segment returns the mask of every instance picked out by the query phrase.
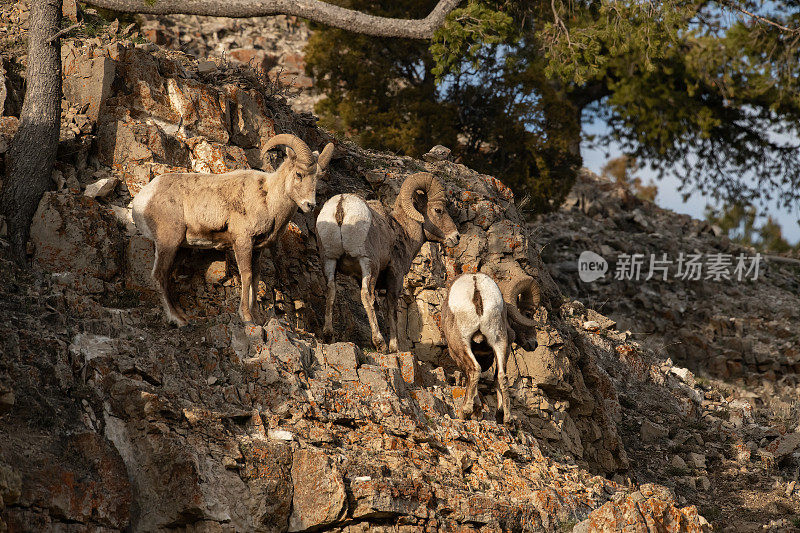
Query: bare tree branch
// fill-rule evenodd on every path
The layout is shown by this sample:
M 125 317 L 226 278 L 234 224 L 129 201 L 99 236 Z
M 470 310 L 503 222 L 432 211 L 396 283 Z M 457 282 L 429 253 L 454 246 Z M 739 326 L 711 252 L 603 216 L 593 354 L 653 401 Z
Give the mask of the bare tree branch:
M 560 17 L 557 9 L 555 4 L 555 0 L 551 0 L 551 7 L 554 19 L 554 23 L 564 34 L 567 40 L 568 47 L 571 49 L 572 45 L 570 38 L 569 32 L 563 21 Z
M 171 0 L 88 0 L 87 3 L 99 7 L 122 12 L 156 14 L 185 14 L 233 17 L 238 18 L 281 14 L 294 15 L 331 26 L 373 36 L 430 39 L 435 31 L 442 25 L 446 16 L 459 4 L 461 0 L 441 0 L 425 19 L 397 19 L 375 16 L 344 8 L 318 0 Z
M 747 10 L 727 0 L 720 0 L 720 3 L 753 19 L 763 24 L 770 25 L 788 33 L 795 34 L 800 33 L 800 28 L 791 28 L 776 22 L 772 20 Z
M 84 22 L 79 22 L 61 30 L 48 39 L 48 42 L 51 43 L 55 41 L 73 30 L 78 28 L 82 26 Z

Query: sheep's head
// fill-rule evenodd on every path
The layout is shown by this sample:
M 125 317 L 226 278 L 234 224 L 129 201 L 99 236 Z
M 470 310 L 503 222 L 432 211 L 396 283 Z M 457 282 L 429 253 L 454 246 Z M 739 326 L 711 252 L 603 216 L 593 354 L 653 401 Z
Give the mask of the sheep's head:
M 459 241 L 460 236 L 455 224 L 447 212 L 444 187 L 431 173 L 422 172 L 408 177 L 404 182 L 399 193 L 398 200 L 400 206 L 409 218 L 422 224 L 427 240 L 442 242 L 448 246 L 455 246 Z
M 268 150 L 278 145 L 286 145 L 287 157 L 278 172 L 283 173 L 286 177 L 284 184 L 286 193 L 305 214 L 312 211 L 316 205 L 316 192 L 317 180 L 325 174 L 333 153 L 333 143 L 328 143 L 321 154 L 312 153 L 308 146 L 298 137 L 288 134 L 280 134 L 271 138 L 263 149 Z

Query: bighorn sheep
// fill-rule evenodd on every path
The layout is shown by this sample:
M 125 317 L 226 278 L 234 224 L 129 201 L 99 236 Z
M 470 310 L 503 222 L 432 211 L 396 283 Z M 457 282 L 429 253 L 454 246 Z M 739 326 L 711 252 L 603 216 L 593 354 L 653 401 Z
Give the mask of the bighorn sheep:
M 506 376 L 506 362 L 511 341 L 516 337 L 508 319 L 523 327 L 532 327 L 536 324 L 519 311 L 519 300 L 521 296 L 537 308 L 540 300 L 539 288 L 530 276 L 519 277 L 504 285 L 504 292 L 486 273 L 462 274 L 451 285 L 444 303 L 442 313 L 443 327 L 450 355 L 467 378 L 464 398 L 458 415 L 462 418 L 469 418 L 474 412 L 474 405 L 480 373 L 487 370 L 496 362 L 496 387 L 499 419 L 501 414 L 504 423 L 509 423 L 511 416 Z
M 452 247 L 459 242 L 459 232 L 446 210 L 444 186 L 431 173 L 417 173 L 404 180 L 391 213 L 380 201 L 366 201 L 353 194 L 335 195 L 324 204 L 317 219 L 316 226 L 320 254 L 328 287 L 323 335 L 329 338 L 333 335 L 332 314 L 336 290 L 335 271 L 362 278 L 361 299 L 370 324 L 373 343 L 378 350 L 387 351 L 387 346 L 378 326 L 374 308 L 376 284 L 386 289 L 390 338 L 388 349 L 397 352 L 397 306 L 403 287 L 403 280 L 425 240 L 442 242 Z
M 320 155 L 313 153 L 303 141 L 294 135 L 280 134 L 270 139 L 264 147 L 266 151 L 278 145 L 286 145 L 287 157 L 275 172 L 269 173 L 256 170 L 238 170 L 216 175 L 193 173 L 168 173 L 159 176 L 143 187 L 133 200 L 132 217 L 140 231 L 155 243 L 155 258 L 152 271 L 168 320 L 181 326 L 189 322 L 185 312 L 173 304 L 168 293 L 171 266 L 179 247 L 225 249 L 233 248 L 241 279 L 241 297 L 239 313 L 244 322 L 252 322 L 252 315 L 258 289 L 260 249 L 274 243 L 283 233 L 289 221 L 299 206 L 306 214 L 314 209 L 317 180 L 325 173 L 333 152 L 333 144 L 329 143 Z

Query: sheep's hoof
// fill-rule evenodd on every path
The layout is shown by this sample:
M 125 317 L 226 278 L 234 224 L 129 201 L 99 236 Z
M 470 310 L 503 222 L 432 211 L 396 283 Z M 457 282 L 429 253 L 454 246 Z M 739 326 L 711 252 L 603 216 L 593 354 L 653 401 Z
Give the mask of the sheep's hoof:
M 399 351 L 398 344 L 399 343 L 395 340 L 391 341 L 390 340 L 388 351 L 389 349 L 389 353 L 395 353 Z
M 175 306 L 175 314 L 180 320 L 184 321 L 184 325 L 189 323 L 190 319 L 186 312 L 181 308 L 177 306 Z
M 388 353 L 388 346 L 384 340 L 381 336 L 377 336 L 372 339 L 373 344 L 378 351 L 384 353 Z
M 249 312 L 245 312 L 241 310 L 240 309 L 239 314 L 240 318 L 245 325 L 252 325 L 254 321 L 252 316 Z
M 168 318 L 168 323 L 175 325 L 177 327 L 182 327 L 188 325 L 188 320 L 176 314 L 169 314 L 167 318 Z
M 515 418 L 510 414 L 507 415 L 504 410 L 499 410 L 496 414 L 496 418 L 497 422 L 502 424 L 505 426 L 510 426 L 514 424 Z
M 463 420 L 471 420 L 480 421 L 482 417 L 481 417 L 480 413 L 473 410 L 469 410 L 471 411 L 463 411 L 461 414 L 460 418 Z
M 323 341 L 326 343 L 330 343 L 332 342 L 334 338 L 334 334 L 332 329 L 328 330 L 327 329 L 323 330 Z
M 482 420 L 483 416 L 484 404 L 481 402 L 476 402 L 476 404 L 471 414 L 471 418 L 474 420 L 478 421 Z

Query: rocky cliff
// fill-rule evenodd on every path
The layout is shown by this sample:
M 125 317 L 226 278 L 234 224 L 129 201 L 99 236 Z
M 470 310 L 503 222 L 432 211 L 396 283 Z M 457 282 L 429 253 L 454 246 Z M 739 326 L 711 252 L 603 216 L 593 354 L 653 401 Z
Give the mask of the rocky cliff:
M 565 293 L 613 318 L 621 330 L 664 359 L 690 369 L 696 376 L 683 370 L 673 370 L 697 385 L 703 396 L 701 418 L 706 427 L 669 429 L 669 438 L 634 452 L 633 441 L 643 437 L 635 426 L 619 430 L 633 463 L 678 491 L 700 505 L 706 516 L 736 530 L 800 527 L 800 522 L 780 517 L 798 514 L 800 466 L 800 398 L 799 315 L 800 305 L 800 262 L 797 257 L 763 254 L 758 276 L 719 278 L 684 279 L 679 275 L 677 260 L 680 254 L 701 256 L 704 263 L 714 256 L 753 258 L 758 251 L 736 245 L 711 225 L 640 200 L 623 186 L 585 171 L 560 211 L 543 217 L 531 226 L 548 272 Z M 607 259 L 610 268 L 604 277 L 589 283 L 581 281 L 576 260 L 587 250 Z M 620 403 L 630 406 L 635 418 L 663 424 L 665 419 L 662 407 L 623 392 Z M 618 275 L 619 265 L 639 253 L 645 258 L 639 280 Z M 647 281 L 651 255 L 673 261 L 664 280 L 660 271 Z M 702 473 L 708 480 L 686 474 Z
M 275 133 L 296 133 L 315 149 L 332 139 L 309 115 L 296 115 L 283 99 L 281 85 L 248 66 L 202 60 L 149 43 L 136 43 L 135 28 L 111 27 L 96 35 L 63 43 L 65 101 L 54 191 L 44 196 L 32 228 L 32 272 L 22 272 L 3 257 L 0 314 L 0 530 L 263 531 L 354 530 L 633 530 L 702 531 L 710 528 L 695 506 L 726 487 L 714 472 L 737 461 L 726 432 L 735 427 L 735 413 L 714 384 L 698 385 L 690 371 L 672 365 L 663 349 L 650 350 L 616 329 L 615 322 L 572 298 L 572 284 L 543 260 L 510 190 L 498 180 L 445 160 L 427 162 L 366 151 L 340 140 L 319 201 L 344 190 L 391 204 L 404 177 L 424 169 L 443 180 L 462 239 L 455 249 L 426 244 L 409 275 L 401 308 L 402 352 L 385 355 L 370 351 L 368 328 L 355 281 L 341 278 L 335 315 L 337 344 L 320 342 L 324 288 L 311 215 L 297 214 L 278 247 L 262 259 L 262 326 L 244 327 L 236 316 L 237 294 L 233 260 L 222 252 L 186 252 L 174 274 L 174 291 L 194 321 L 183 329 L 167 327 L 148 280 L 153 248 L 131 225 L 128 205 L 143 184 L 162 172 L 180 170 L 221 172 L 237 168 L 271 169 L 278 162 L 260 148 Z M 484 271 L 500 280 L 524 271 L 539 280 L 545 297 L 534 315 L 539 327 L 519 339 L 509 360 L 515 426 L 496 425 L 490 383 L 485 379 L 483 420 L 462 422 L 453 415 L 463 388 L 445 349 L 438 323 L 445 282 L 463 271 Z M 792 434 L 765 428 L 765 445 L 777 447 L 763 474 L 788 479 L 794 451 Z M 798 502 L 789 490 L 768 516 L 780 522 Z M 750 470 L 723 480 L 744 484 Z M 557 228 L 563 221 L 553 220 L 542 227 Z

